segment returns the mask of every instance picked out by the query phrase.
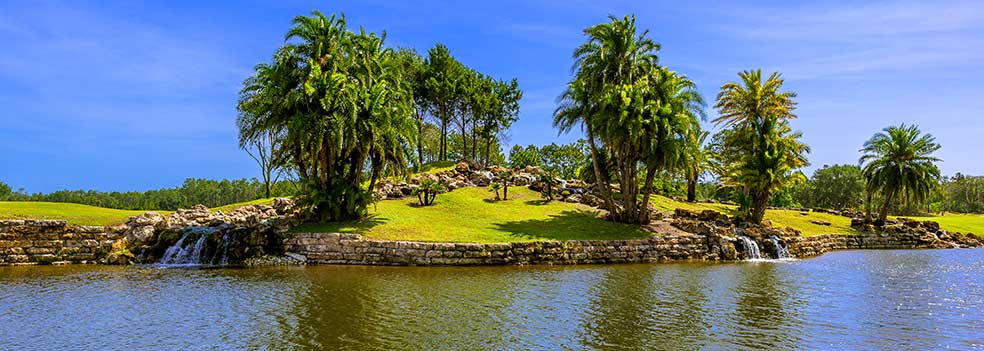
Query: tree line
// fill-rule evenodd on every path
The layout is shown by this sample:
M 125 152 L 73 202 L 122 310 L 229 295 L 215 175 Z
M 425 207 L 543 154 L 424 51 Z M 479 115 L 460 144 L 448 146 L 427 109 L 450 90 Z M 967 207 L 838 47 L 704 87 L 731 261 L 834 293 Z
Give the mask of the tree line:
M 266 195 L 266 185 L 258 179 L 216 180 L 188 178 L 179 187 L 145 191 L 115 192 L 106 192 L 91 190 L 64 190 L 47 193 L 27 194 L 23 189 L 13 190 L 6 184 L 0 181 L 0 201 L 26 201 L 75 203 L 108 208 L 132 210 L 175 210 L 179 208 L 189 208 L 197 204 L 203 204 L 209 207 L 215 207 L 260 199 L 271 196 L 280 197 L 294 196 L 297 191 L 296 185 L 288 181 L 280 181 L 272 184 L 270 196 Z

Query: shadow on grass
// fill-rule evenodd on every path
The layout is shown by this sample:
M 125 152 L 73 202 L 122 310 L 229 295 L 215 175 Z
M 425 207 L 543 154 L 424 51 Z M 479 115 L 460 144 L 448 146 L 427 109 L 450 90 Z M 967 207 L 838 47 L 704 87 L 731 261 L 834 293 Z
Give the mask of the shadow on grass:
M 545 199 L 539 199 L 537 200 L 528 200 L 524 202 L 524 203 L 528 205 L 539 206 L 545 205 L 550 203 L 552 201 L 549 201 Z
M 548 219 L 534 219 L 504 222 L 492 224 L 493 228 L 506 232 L 513 237 L 526 239 L 563 240 L 603 240 L 626 239 L 640 239 L 650 237 L 650 233 L 637 226 L 615 223 L 598 218 L 598 213 L 594 211 L 580 210 L 568 210 L 556 215 L 550 215 Z
M 364 234 L 376 226 L 384 224 L 389 219 L 372 216 L 361 220 L 351 221 L 316 223 L 308 223 L 292 228 L 290 232 L 309 233 L 349 233 Z

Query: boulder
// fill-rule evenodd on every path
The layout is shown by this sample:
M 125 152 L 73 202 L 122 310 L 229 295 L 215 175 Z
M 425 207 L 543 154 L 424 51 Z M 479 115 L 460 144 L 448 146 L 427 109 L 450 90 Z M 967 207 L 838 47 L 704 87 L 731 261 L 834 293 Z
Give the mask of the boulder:
M 127 224 L 130 226 L 157 226 L 167 220 L 164 216 L 156 212 L 151 211 L 130 218 Z

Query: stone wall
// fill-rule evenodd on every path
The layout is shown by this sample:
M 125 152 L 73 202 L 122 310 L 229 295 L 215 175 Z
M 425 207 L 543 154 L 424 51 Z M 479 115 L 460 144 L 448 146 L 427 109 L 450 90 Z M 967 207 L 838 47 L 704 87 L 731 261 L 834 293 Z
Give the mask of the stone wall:
M 322 264 L 397 265 L 498 265 L 521 264 L 579 264 L 653 262 L 684 260 L 717 260 L 717 255 L 709 252 L 706 237 L 692 234 L 684 234 L 669 236 L 656 236 L 650 239 L 634 240 L 541 241 L 534 242 L 481 244 L 459 243 L 435 243 L 400 241 L 368 240 L 357 234 L 315 233 L 298 233 L 284 242 L 288 253 L 304 255 L 308 263 Z
M 113 244 L 123 237 L 125 226 L 79 226 L 69 225 L 63 220 L 0 220 L 0 265 L 25 264 L 93 263 L 97 263 L 113 250 Z
M 802 237 L 785 237 L 790 254 L 796 257 L 807 257 L 819 255 L 833 250 L 882 249 L 913 249 L 946 248 L 959 247 L 951 242 L 943 241 L 931 234 L 909 233 L 868 233 L 851 235 L 835 234 L 830 234 Z
M 535 264 L 581 264 L 659 262 L 689 260 L 728 261 L 744 257 L 739 253 L 724 253 L 714 241 L 714 237 L 687 233 L 655 236 L 649 239 L 632 240 L 542 241 L 535 242 L 482 244 L 460 243 L 436 243 L 401 241 L 371 240 L 356 234 L 318 233 L 298 233 L 284 242 L 287 253 L 305 256 L 307 264 L 404 265 L 512 265 Z M 792 257 L 805 258 L 836 250 L 871 249 L 915 249 L 956 247 L 951 243 L 923 235 L 908 233 L 895 234 L 868 234 L 846 235 L 835 234 L 784 238 Z

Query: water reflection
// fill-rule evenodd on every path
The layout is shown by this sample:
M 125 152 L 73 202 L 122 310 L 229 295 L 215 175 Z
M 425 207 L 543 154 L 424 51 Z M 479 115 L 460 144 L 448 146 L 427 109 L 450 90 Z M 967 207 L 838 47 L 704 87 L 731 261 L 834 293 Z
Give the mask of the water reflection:
M 86 266 L 50 267 L 0 267 L 0 349 L 108 349 L 402 349 L 425 350 L 466 349 L 603 349 L 607 350 L 672 349 L 928 349 L 981 347 L 984 309 L 984 250 L 844 251 L 790 263 L 625 265 L 558 267 L 302 267 L 247 270 L 227 269 L 208 270 Z

